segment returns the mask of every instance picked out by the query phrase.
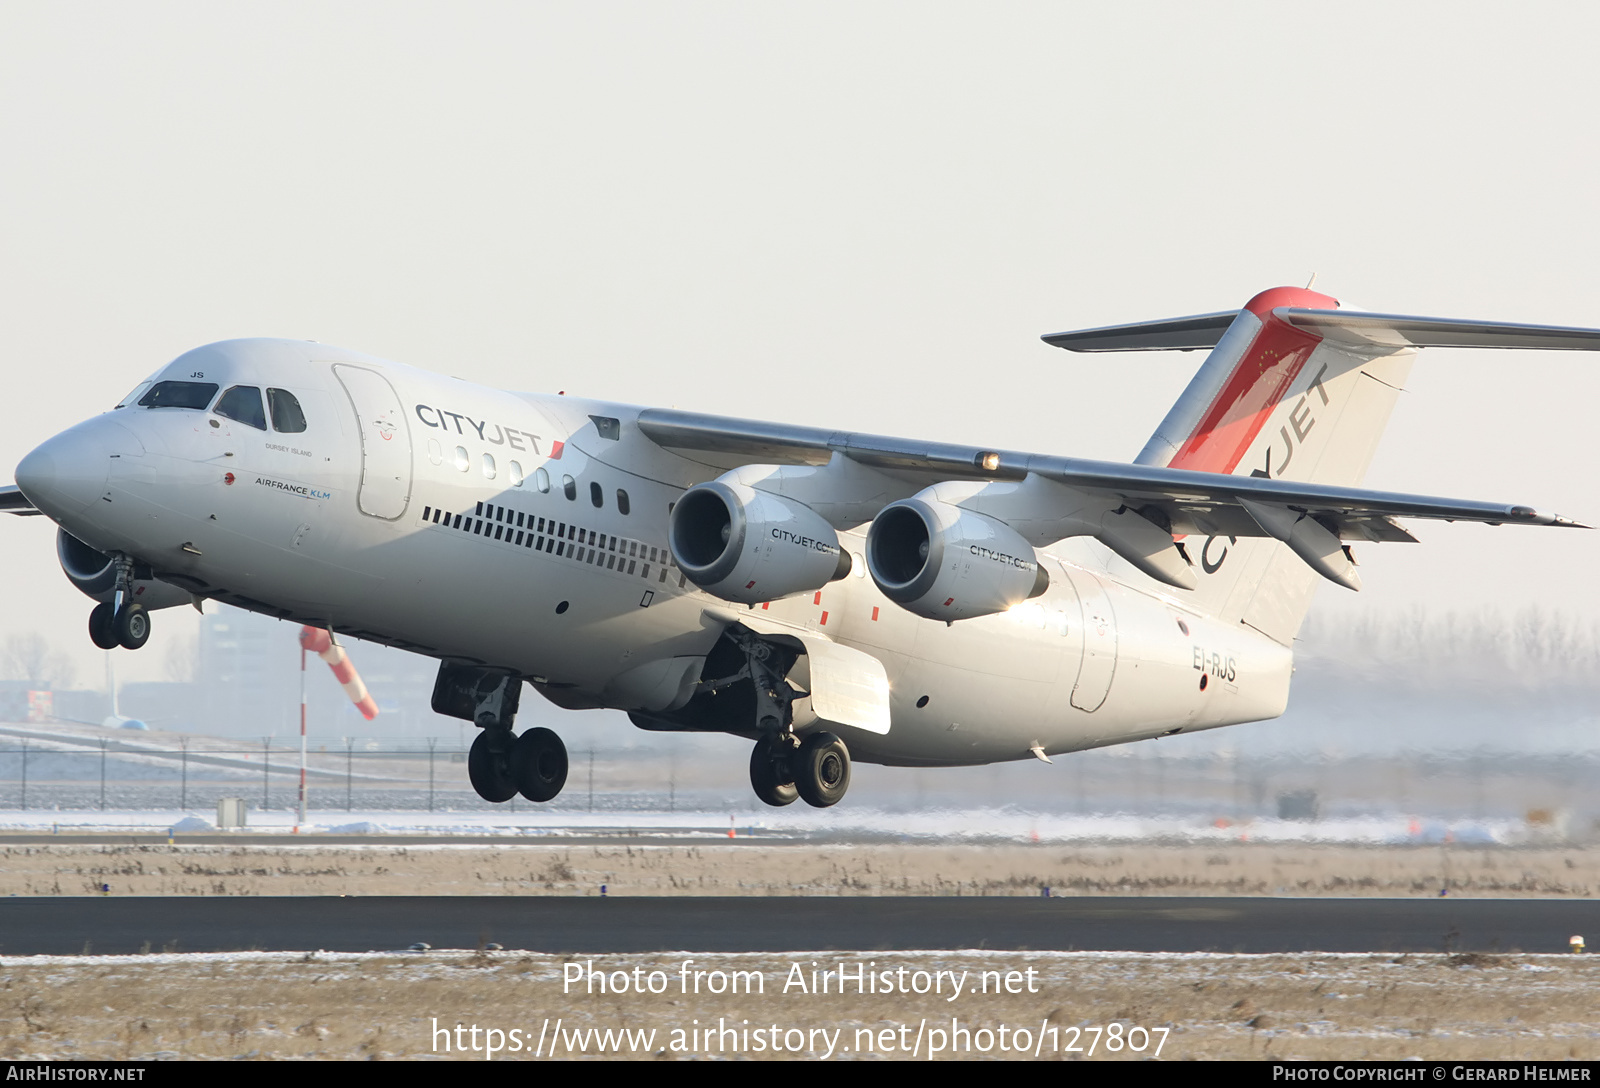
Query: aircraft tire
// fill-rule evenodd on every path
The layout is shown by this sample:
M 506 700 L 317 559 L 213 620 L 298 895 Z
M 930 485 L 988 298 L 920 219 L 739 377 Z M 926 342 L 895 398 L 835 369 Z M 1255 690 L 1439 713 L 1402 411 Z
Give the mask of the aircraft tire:
M 750 768 L 751 783 L 757 798 L 769 806 L 782 807 L 793 803 L 799 796 L 789 765 L 794 750 L 792 739 L 769 734 L 756 742 L 751 755 Z
M 832 733 L 818 732 L 806 736 L 791 761 L 795 784 L 801 798 L 814 807 L 830 807 L 842 799 L 849 787 L 851 763 L 847 748 L 842 740 Z
M 511 774 L 508 754 L 500 738 L 492 739 L 486 729 L 477 736 L 470 747 L 468 757 L 468 775 L 474 789 L 484 800 L 496 803 L 508 802 L 518 792 L 516 783 Z
M 151 633 L 151 620 L 148 612 L 142 604 L 130 603 L 115 615 L 113 626 L 114 633 L 120 645 L 130 650 L 141 649 L 147 642 Z
M 100 603 L 91 612 L 88 625 L 91 641 L 98 648 L 105 650 L 113 649 L 121 645 L 115 630 L 113 609 L 111 603 Z
M 511 752 L 511 774 L 517 789 L 524 797 L 533 802 L 547 802 L 559 794 L 567 778 L 569 766 L 568 754 L 562 741 L 556 733 L 546 728 L 536 727 L 526 731 L 517 738 Z

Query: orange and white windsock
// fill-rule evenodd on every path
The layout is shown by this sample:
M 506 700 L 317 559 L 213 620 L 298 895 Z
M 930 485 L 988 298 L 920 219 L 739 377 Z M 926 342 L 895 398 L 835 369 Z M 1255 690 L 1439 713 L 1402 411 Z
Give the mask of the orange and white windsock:
M 315 653 L 329 665 L 337 681 L 365 719 L 372 720 L 379 714 L 377 704 L 367 690 L 342 647 L 333 642 L 330 632 L 323 629 L 304 626 L 299 637 L 302 648 Z

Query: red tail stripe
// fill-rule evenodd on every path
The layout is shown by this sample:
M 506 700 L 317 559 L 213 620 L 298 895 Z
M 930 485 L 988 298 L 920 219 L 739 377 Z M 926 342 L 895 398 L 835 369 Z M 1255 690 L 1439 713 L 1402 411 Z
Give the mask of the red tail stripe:
M 1297 328 L 1274 316 L 1273 309 L 1284 306 L 1324 309 L 1337 308 L 1337 299 L 1298 288 L 1276 288 L 1257 295 L 1244 307 L 1260 319 L 1263 325 L 1197 426 L 1172 459 L 1169 467 L 1228 474 L 1234 471 L 1285 393 L 1321 341 L 1320 337 Z

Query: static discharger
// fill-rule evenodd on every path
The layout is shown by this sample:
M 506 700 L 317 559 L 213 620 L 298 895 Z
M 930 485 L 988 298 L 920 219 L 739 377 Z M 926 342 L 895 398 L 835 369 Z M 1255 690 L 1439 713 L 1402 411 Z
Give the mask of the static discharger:
M 375 700 L 371 697 L 342 647 L 335 643 L 328 630 L 304 626 L 299 637 L 301 645 L 305 650 L 315 653 L 329 665 L 336 679 L 363 717 L 369 721 L 376 718 L 378 710 Z

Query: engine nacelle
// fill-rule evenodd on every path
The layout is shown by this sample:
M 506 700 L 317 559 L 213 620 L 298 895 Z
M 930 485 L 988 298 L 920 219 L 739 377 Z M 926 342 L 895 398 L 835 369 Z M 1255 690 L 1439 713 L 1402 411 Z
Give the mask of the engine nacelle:
M 115 564 L 111 558 L 99 552 L 62 529 L 58 529 L 57 542 L 58 559 L 67 578 L 78 590 L 96 601 L 109 602 L 114 598 L 116 586 Z M 192 603 L 195 597 L 189 592 L 167 583 L 150 579 L 136 579 L 132 586 L 132 599 L 151 610 Z
M 1004 523 L 941 501 L 916 496 L 886 505 L 873 522 L 867 536 L 867 567 L 883 595 L 915 614 L 933 619 L 952 620 L 998 613 L 1046 591 L 1050 580 L 1032 545 Z
M 850 571 L 850 554 L 840 547 L 836 532 L 822 517 L 805 505 L 745 486 L 719 479 L 693 486 L 674 504 L 669 527 L 669 546 L 674 560 L 687 577 L 703 590 L 727 600 L 752 605 L 818 589 L 829 582 L 845 577 Z

